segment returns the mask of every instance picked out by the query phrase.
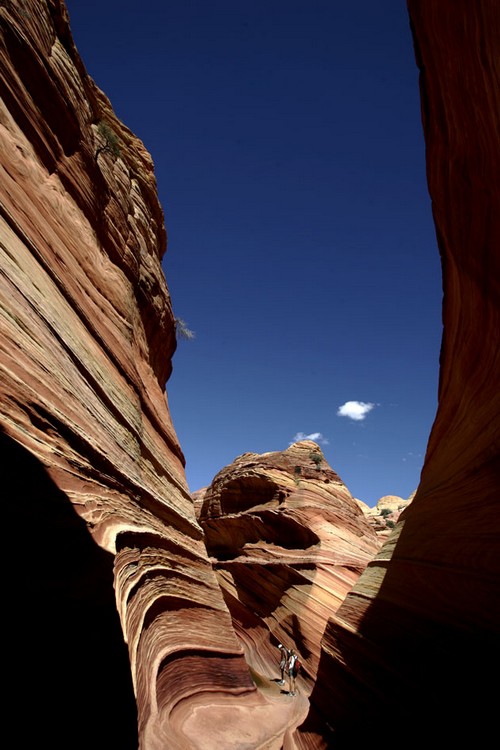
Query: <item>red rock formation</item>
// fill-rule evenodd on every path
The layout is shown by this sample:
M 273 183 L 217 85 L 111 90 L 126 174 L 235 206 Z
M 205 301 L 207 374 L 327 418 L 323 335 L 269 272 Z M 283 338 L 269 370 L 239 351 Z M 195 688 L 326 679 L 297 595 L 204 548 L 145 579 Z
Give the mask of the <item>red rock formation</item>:
M 419 488 L 393 533 L 376 558 L 376 564 L 367 568 L 327 628 L 313 700 L 334 731 L 331 747 L 344 748 L 361 741 L 394 749 L 410 739 L 417 747 L 429 745 L 487 747 L 496 733 L 497 707 L 495 681 L 499 668 L 500 608 L 499 515 L 500 461 L 500 67 L 500 8 L 493 0 L 408 1 L 420 74 L 423 123 L 426 142 L 428 180 L 443 270 L 443 332 L 438 409 L 429 442 Z
M 192 492 L 192 496 L 196 518 L 199 520 L 199 518 L 203 502 L 207 487 L 204 487 L 200 489 Z
M 138 139 L 115 116 L 109 102 L 88 76 L 72 41 L 65 6 L 58 0 L 25 0 L 1 3 L 0 108 L 0 406 L 4 527 L 16 542 L 11 560 L 16 586 L 9 604 L 14 622 L 13 668 L 5 683 L 18 706 L 26 706 L 14 745 L 23 746 L 134 748 L 258 748 L 270 734 L 279 738 L 293 718 L 287 708 L 279 714 L 256 690 L 207 554 L 185 480 L 184 461 L 171 421 L 164 389 L 175 345 L 175 329 L 170 300 L 161 267 L 166 238 L 151 159 Z
M 298 682 L 302 697 L 310 695 L 316 676 L 320 652 L 320 642 L 328 619 L 337 609 L 381 544 L 372 528 L 338 475 L 329 467 L 316 443 L 306 440 L 294 444 L 284 451 L 262 454 L 245 453 L 220 472 L 205 493 L 199 519 L 205 533 L 207 549 L 213 557 L 218 579 L 239 638 L 244 646 L 247 660 L 259 685 L 268 684 L 279 676 L 277 644 L 281 642 L 299 653 L 304 666 Z M 312 728 L 310 720 L 305 737 L 302 732 L 293 736 L 294 748 L 318 747 L 323 728 Z
M 411 497 L 406 500 L 398 496 L 387 495 L 379 499 L 377 503 L 374 507 L 370 507 L 358 499 L 357 502 L 363 513 L 376 532 L 379 539 L 387 539 L 391 533 L 402 512 L 413 499 L 414 492 Z
M 499 343 L 500 138 L 498 6 L 491 0 L 409 0 L 421 81 L 429 183 L 443 267 L 444 299 L 439 405 L 417 494 L 374 561 L 357 578 L 377 540 L 337 476 L 299 446 L 268 457 L 240 456 L 230 477 L 222 472 L 202 500 L 202 516 L 210 549 L 220 557 L 215 575 L 185 480 L 182 457 L 164 393 L 175 345 L 175 325 L 161 265 L 166 239 L 151 159 L 142 145 L 115 116 L 109 102 L 88 77 L 73 43 L 61 0 L 4 0 L 0 7 L 0 398 L 3 528 L 13 541 L 6 562 L 9 662 L 6 685 L 15 710 L 14 743 L 19 746 L 196 750 L 301 750 L 367 743 L 395 747 L 404 743 L 487 746 L 496 729 L 495 675 L 498 671 L 499 605 Z M 286 701 L 268 675 L 276 661 L 273 646 L 277 638 L 290 639 L 302 650 L 306 665 L 297 701 Z

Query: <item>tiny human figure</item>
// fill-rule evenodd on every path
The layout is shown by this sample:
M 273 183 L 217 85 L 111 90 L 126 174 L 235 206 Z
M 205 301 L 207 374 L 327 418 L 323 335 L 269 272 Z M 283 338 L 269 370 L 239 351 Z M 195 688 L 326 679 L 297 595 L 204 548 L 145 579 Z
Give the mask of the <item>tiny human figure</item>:
M 282 643 L 278 644 L 278 648 L 280 651 L 280 665 L 281 678 L 278 682 L 279 685 L 284 685 L 285 681 L 284 678 L 285 672 L 289 658 L 290 654 L 288 650 Z
M 289 687 L 289 695 L 295 696 L 295 682 L 299 667 L 298 656 L 292 648 L 289 653 L 288 667 Z

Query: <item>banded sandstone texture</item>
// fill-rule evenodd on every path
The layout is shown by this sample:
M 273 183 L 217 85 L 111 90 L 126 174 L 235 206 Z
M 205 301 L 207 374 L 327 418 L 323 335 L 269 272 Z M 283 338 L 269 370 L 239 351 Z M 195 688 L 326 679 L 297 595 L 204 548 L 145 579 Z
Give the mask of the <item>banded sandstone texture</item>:
M 282 453 L 239 457 L 193 505 L 164 391 L 176 342 L 173 314 L 160 263 L 167 244 L 151 159 L 139 141 L 116 118 L 108 101 L 87 75 L 72 41 L 64 4 L 58 0 L 6 0 L 1 3 L 0 109 L 0 397 L 3 522 L 11 542 L 4 566 L 10 627 L 6 641 L 10 665 L 5 681 L 13 706 L 10 734 L 17 746 L 198 750 L 308 750 L 365 742 L 394 748 L 410 741 L 488 745 L 496 717 L 495 693 L 489 685 L 499 666 L 499 316 L 499 12 L 494 0 L 411 0 L 409 5 L 420 69 L 429 184 L 443 265 L 444 301 L 439 405 L 419 489 L 385 545 L 355 581 L 379 543 L 334 471 L 309 457 L 318 448 L 299 444 Z M 306 662 L 297 702 L 286 702 L 269 677 L 276 665 L 275 640 L 291 638 Z
M 160 263 L 167 241 L 151 159 L 138 139 L 116 118 L 108 100 L 88 76 L 72 41 L 65 5 L 57 0 L 27 0 L 1 3 L 0 110 L 1 191 L 0 238 L 0 380 L 4 525 L 13 540 L 13 592 L 9 604 L 15 617 L 11 674 L 6 679 L 14 705 L 30 705 L 24 721 L 16 726 L 16 746 L 135 748 L 259 747 L 269 731 L 279 736 L 283 715 L 275 718 L 254 686 L 208 557 L 185 480 L 183 458 L 170 417 L 164 389 L 175 347 L 175 328 L 170 300 Z M 239 728 L 224 719 L 237 695 Z
M 398 749 L 404 736 L 419 745 L 487 747 L 497 732 L 497 692 L 491 682 L 500 667 L 500 564 L 499 560 L 500 524 L 500 107 L 500 8 L 495 0 L 408 1 L 419 70 L 429 186 L 443 271 L 443 336 L 440 361 L 439 404 L 417 493 L 374 562 L 370 564 L 327 627 L 315 690 L 311 697 L 334 729 L 331 747 L 351 747 L 357 741 Z
M 262 684 L 270 675 L 268 666 L 277 660 L 277 646 L 280 642 L 299 652 L 303 667 L 298 681 L 302 695 L 310 694 L 316 678 L 322 636 L 329 617 L 336 612 L 346 595 L 381 545 L 374 530 L 340 478 L 329 466 L 316 443 L 306 440 L 294 444 L 284 451 L 261 454 L 245 453 L 219 473 L 204 494 L 199 516 L 221 588 L 239 638 L 244 645 L 247 661 Z M 313 747 L 310 720 L 305 737 L 301 731 L 294 736 L 295 747 Z M 317 743 L 322 731 L 317 729 Z M 279 674 L 274 666 L 273 675 Z

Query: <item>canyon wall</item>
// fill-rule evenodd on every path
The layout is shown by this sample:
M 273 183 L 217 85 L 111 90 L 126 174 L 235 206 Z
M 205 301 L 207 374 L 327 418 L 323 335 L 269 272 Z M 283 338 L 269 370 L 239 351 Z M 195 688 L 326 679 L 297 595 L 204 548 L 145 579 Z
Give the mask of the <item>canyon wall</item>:
M 496 689 L 493 684 L 499 667 L 500 607 L 500 506 L 500 85 L 500 8 L 493 0 L 441 2 L 412 0 L 408 3 L 419 70 L 429 189 L 443 269 L 443 336 L 440 360 L 439 405 L 428 445 L 420 484 L 412 503 L 403 512 L 391 536 L 358 581 L 326 629 L 313 699 L 332 729 L 331 747 L 350 747 L 358 740 L 395 748 L 410 739 L 417 745 L 435 744 L 486 747 L 496 732 Z
M 270 729 L 277 735 L 282 717 L 275 719 L 256 690 L 210 562 L 185 479 L 183 458 L 170 417 L 165 391 L 175 345 L 175 320 L 160 261 L 167 245 L 163 214 L 158 201 L 152 160 L 139 140 L 117 119 L 108 100 L 88 76 L 73 43 L 65 5 L 57 0 L 25 0 L 1 3 L 0 108 L 0 407 L 3 522 L 11 541 L 8 610 L 13 614 L 10 665 L 5 683 L 14 711 L 23 718 L 15 728 L 17 746 L 149 748 L 241 747 L 232 735 L 234 698 L 253 720 L 240 719 L 243 747 L 258 747 Z
M 16 744 L 152 750 L 313 750 L 364 741 L 396 748 L 404 742 L 462 742 L 485 747 L 495 727 L 495 690 L 489 686 L 498 670 L 500 569 L 498 558 L 500 292 L 499 285 L 499 12 L 494 0 L 409 0 L 420 79 L 429 186 L 443 268 L 443 332 L 438 409 L 418 490 L 383 545 L 338 476 L 318 459 L 318 446 L 301 442 L 283 453 L 241 456 L 193 500 L 186 485 L 183 457 L 169 413 L 165 389 L 176 344 L 174 314 L 160 263 L 167 241 L 151 158 L 137 138 L 117 119 L 108 100 L 88 76 L 73 42 L 62 0 L 6 0 L 0 4 L 0 421 L 3 521 L 11 542 L 6 566 L 9 660 L 6 683 Z M 296 700 L 283 694 L 275 683 L 278 638 L 299 649 L 305 664 Z
M 299 652 L 302 663 L 300 680 L 303 693 L 309 694 L 315 682 L 320 652 L 320 642 L 329 616 L 335 612 L 381 545 L 376 533 L 339 477 L 326 462 L 318 445 L 308 439 L 292 444 L 287 450 L 262 454 L 245 453 L 219 472 L 205 492 L 199 514 L 207 548 L 239 639 L 244 644 L 247 662 L 263 681 L 269 675 L 269 665 L 276 661 L 276 648 L 279 642 Z M 276 667 L 270 675 L 276 676 Z

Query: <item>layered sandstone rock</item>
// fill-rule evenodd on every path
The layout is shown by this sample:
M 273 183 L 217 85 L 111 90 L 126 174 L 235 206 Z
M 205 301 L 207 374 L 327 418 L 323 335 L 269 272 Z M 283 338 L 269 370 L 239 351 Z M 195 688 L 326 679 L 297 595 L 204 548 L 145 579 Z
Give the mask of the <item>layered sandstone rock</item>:
M 390 534 L 392 529 L 395 525 L 403 511 L 413 499 L 414 493 L 408 499 L 404 499 L 398 496 L 391 495 L 387 495 L 380 498 L 375 506 L 371 507 L 357 498 L 357 502 L 363 513 L 376 532 L 379 539 L 386 539 Z
M 6 557 L 9 669 L 6 682 L 13 704 L 12 741 L 19 746 L 201 750 L 303 750 L 367 743 L 398 748 L 403 742 L 486 745 L 495 729 L 496 701 L 490 678 L 498 672 L 499 603 L 498 521 L 499 453 L 499 165 L 498 10 L 493 0 L 409 1 L 420 71 L 429 181 L 444 274 L 444 329 L 438 409 L 418 492 L 373 562 L 380 541 L 337 475 L 321 460 L 317 446 L 300 443 L 281 453 L 242 456 L 193 502 L 186 485 L 182 457 L 164 393 L 175 345 L 175 324 L 160 262 L 167 243 L 150 157 L 87 75 L 72 40 L 61 0 L 6 0 L 1 4 L 0 107 L 0 396 L 3 526 L 12 541 Z M 272 679 L 278 638 L 298 647 L 306 665 L 295 702 L 280 693 Z
M 175 346 L 175 324 L 161 263 L 167 240 L 151 160 L 140 141 L 116 118 L 108 100 L 88 76 L 72 41 L 65 6 L 57 0 L 4 1 L 0 8 L 1 38 L 0 67 L 0 403 L 4 528 L 15 543 L 7 576 L 16 583 L 8 605 L 13 617 L 12 670 L 6 681 L 12 698 L 25 709 L 14 744 L 22 746 L 133 748 L 258 748 L 270 734 L 279 738 L 291 720 L 286 708 L 278 716 L 256 690 L 207 554 L 185 479 L 183 457 L 171 421 L 164 389 Z
M 222 470 L 204 492 L 199 518 L 218 578 L 238 636 L 244 646 L 247 660 L 261 683 L 278 676 L 276 645 L 280 642 L 300 653 L 304 669 L 298 682 L 302 695 L 309 695 L 315 681 L 320 653 L 320 643 L 328 618 L 335 613 L 361 573 L 380 547 L 379 540 L 347 488 L 326 462 L 318 444 L 304 439 L 283 451 L 259 454 L 245 453 Z M 294 737 L 295 747 L 315 747 L 310 737 L 306 740 L 299 734 Z M 317 743 L 323 730 L 317 729 Z
M 499 667 L 500 608 L 499 515 L 500 455 L 500 102 L 499 74 L 500 18 L 498 4 L 491 0 L 459 1 L 408 0 L 420 77 L 429 187 L 443 269 L 443 332 L 438 410 L 429 441 L 420 486 L 373 565 L 369 566 L 327 627 L 313 699 L 333 730 L 332 747 L 344 748 L 363 741 L 379 746 L 398 748 L 409 738 L 417 747 L 435 744 L 486 747 L 496 733 L 496 692 L 493 686 Z

